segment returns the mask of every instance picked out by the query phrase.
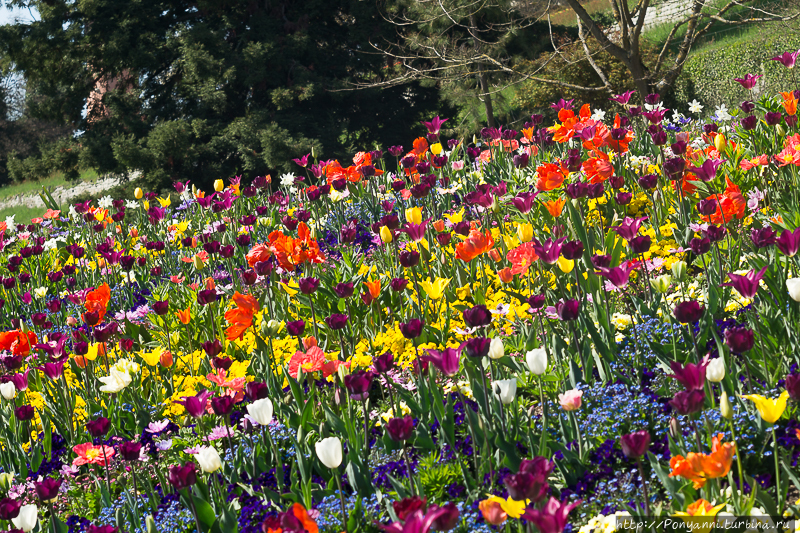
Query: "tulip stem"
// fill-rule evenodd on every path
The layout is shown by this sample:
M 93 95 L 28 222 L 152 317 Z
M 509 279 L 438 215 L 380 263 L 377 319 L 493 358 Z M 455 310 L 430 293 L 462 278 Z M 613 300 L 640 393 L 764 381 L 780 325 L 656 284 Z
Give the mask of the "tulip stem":
M 731 415 L 730 425 L 731 427 L 731 435 L 733 443 L 736 448 L 736 458 L 738 471 L 739 483 L 738 491 L 743 495 L 744 491 L 743 471 L 740 456 L 736 439 L 734 423 Z M 738 499 L 738 496 L 735 497 Z
M 650 515 L 649 494 L 648 490 L 647 481 L 645 476 L 643 467 L 641 457 L 637 457 L 637 464 L 640 476 L 642 480 L 642 486 L 644 499 L 645 515 L 649 517 Z
M 410 484 L 412 496 L 416 496 L 416 491 L 412 473 L 411 464 L 407 447 L 406 447 L 404 443 L 403 449 L 403 453 L 404 461 L 406 466 L 407 474 Z
M 369 434 L 369 415 L 367 407 L 367 399 L 362 400 L 362 404 L 364 415 L 364 429 L 365 433 L 364 454 L 364 464 L 365 468 L 369 468 L 369 447 L 370 443 Z
M 347 520 L 348 516 L 346 511 L 344 495 L 342 485 L 342 478 L 341 474 L 337 471 L 336 478 L 339 491 L 340 502 L 342 515 L 342 525 L 345 533 L 348 533 L 347 524 Z
M 780 479 L 779 448 L 774 423 L 772 424 L 773 452 L 775 465 L 776 483 L 776 496 L 778 508 L 778 515 L 782 515 L 783 513 L 782 492 Z

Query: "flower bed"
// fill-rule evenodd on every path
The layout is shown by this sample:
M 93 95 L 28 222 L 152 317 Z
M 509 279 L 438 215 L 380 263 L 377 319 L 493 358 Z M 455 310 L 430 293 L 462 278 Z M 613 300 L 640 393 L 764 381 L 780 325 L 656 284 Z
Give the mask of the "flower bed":
M 137 190 L 134 198 L 73 205 L 64 213 L 47 197 L 49 210 L 26 226 L 9 219 L 2 226 L 3 331 L 0 338 L 5 375 L 0 380 L 0 526 L 26 531 L 405 532 L 450 531 L 614 531 L 621 516 L 679 516 L 689 523 L 727 516 L 798 516 L 800 310 L 797 92 L 788 92 L 703 119 L 667 113 L 657 95 L 646 95 L 641 108 L 632 93 L 615 96 L 607 112 L 560 100 L 551 128 L 536 114 L 521 130 L 485 128 L 473 142 L 443 138 L 439 116 L 411 146 L 357 153 L 349 166 L 308 155 L 296 160 L 300 174 L 216 183 L 212 194 L 178 182 L 175 195 L 163 197 Z M 792 66 L 798 54 L 783 54 L 777 60 Z M 737 80 L 750 91 L 755 77 Z

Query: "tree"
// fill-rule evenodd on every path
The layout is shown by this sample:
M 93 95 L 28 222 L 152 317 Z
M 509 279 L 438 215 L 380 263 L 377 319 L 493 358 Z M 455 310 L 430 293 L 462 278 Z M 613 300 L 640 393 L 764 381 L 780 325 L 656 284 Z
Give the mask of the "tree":
M 108 172 L 142 171 L 144 181 L 161 188 L 173 180 L 190 180 L 201 185 L 240 173 L 259 174 L 290 169 L 290 161 L 315 147 L 318 154 L 341 156 L 358 148 L 399 144 L 409 125 L 435 113 L 439 103 L 436 90 L 415 84 L 386 91 L 370 90 L 357 93 L 336 92 L 344 83 L 373 75 L 385 66 L 381 57 L 366 57 L 356 52 L 388 29 L 371 5 L 355 0 L 110 0 L 12 0 L 12 5 L 37 8 L 41 20 L 0 28 L 0 52 L 6 54 L 42 98 L 30 107 L 34 116 L 61 121 L 82 133 L 71 142 L 75 153 L 68 165 Z M 47 172 L 60 168 L 56 157 L 47 164 L 28 165 L 32 172 Z

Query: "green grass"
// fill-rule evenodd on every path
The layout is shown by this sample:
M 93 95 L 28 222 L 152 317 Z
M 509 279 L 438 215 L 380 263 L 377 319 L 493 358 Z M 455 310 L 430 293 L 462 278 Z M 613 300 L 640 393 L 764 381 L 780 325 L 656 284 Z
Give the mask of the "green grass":
M 15 219 L 17 223 L 30 223 L 32 218 L 39 217 L 46 211 L 46 208 L 32 208 L 25 206 L 15 206 L 0 210 L 0 221 L 4 221 L 9 216 L 16 215 Z
M 87 170 L 82 173 L 78 181 L 70 183 L 61 175 L 55 175 L 45 180 L 35 181 L 27 181 L 0 187 L 0 200 L 19 195 L 38 194 L 42 187 L 46 187 L 71 186 L 84 181 L 95 181 L 98 177 L 97 173 L 93 170 Z

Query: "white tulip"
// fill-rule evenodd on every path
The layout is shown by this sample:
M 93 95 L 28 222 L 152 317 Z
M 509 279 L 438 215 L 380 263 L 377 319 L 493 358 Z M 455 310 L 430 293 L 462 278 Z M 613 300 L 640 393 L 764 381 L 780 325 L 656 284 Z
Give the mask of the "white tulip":
M 15 385 L 11 382 L 8 382 L 0 384 L 0 395 L 6 400 L 13 400 L 16 396 L 16 389 Z
M 18 517 L 12 519 L 12 522 L 16 528 L 21 529 L 26 533 L 32 531 L 36 525 L 38 518 L 38 509 L 35 504 L 21 506 Z
M 108 376 L 98 378 L 104 385 L 99 390 L 106 393 L 116 393 L 121 391 L 131 383 L 132 378 L 128 372 L 118 370 L 117 368 L 112 367 L 110 370 L 110 375 Z
M 502 340 L 499 338 L 495 338 L 491 340 L 488 355 L 493 360 L 501 359 L 504 355 L 504 348 Z
M 546 351 L 542 348 L 537 348 L 528 352 L 526 356 L 526 362 L 529 369 L 534 375 L 542 375 L 547 369 L 548 364 Z
M 273 417 L 273 405 L 270 399 L 264 398 L 255 401 L 247 406 L 247 411 L 251 418 L 258 424 L 263 426 L 269 424 Z
M 198 449 L 198 452 L 195 457 L 201 469 L 206 473 L 212 473 L 221 468 L 222 466 L 220 455 L 213 446 L 205 446 Z
M 325 466 L 331 469 L 335 469 L 339 467 L 343 460 L 342 443 L 338 437 L 329 437 L 316 443 L 315 447 L 318 458 Z
M 725 369 L 724 360 L 720 357 L 712 360 L 708 363 L 706 370 L 706 378 L 708 381 L 717 383 L 722 381 L 725 376 Z
M 787 279 L 786 284 L 790 296 L 795 302 L 800 302 L 800 278 Z
M 504 405 L 510 404 L 515 398 L 517 386 L 516 377 L 511 379 L 494 381 L 492 385 L 492 389 L 496 395 Z

